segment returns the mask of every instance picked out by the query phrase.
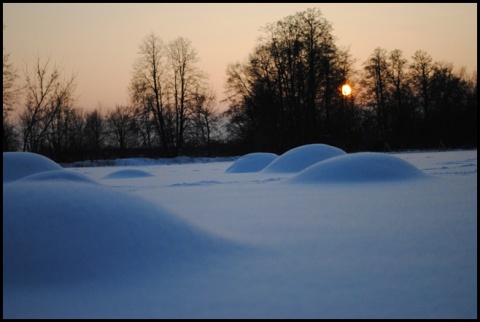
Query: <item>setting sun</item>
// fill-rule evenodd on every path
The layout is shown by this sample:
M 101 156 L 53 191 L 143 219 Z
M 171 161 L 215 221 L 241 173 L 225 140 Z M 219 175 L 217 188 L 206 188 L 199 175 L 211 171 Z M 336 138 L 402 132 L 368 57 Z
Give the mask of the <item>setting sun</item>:
M 342 86 L 342 95 L 346 96 L 350 95 L 352 90 L 350 86 L 347 84 L 346 84 Z

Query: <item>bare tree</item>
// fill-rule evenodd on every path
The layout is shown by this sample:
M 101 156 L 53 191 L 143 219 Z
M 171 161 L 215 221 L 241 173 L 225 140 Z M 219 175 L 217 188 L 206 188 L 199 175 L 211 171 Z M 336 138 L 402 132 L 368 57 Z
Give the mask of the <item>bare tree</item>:
M 368 60 L 364 63 L 365 77 L 365 86 L 369 88 L 370 92 L 373 96 L 374 104 L 377 114 L 378 127 L 380 131 L 381 138 L 386 142 L 387 139 L 388 123 L 387 97 L 388 93 L 388 71 L 387 50 L 380 48 L 376 48 Z
M 156 136 L 159 140 L 164 154 L 168 156 L 173 156 L 181 153 L 185 139 L 185 134 L 193 108 L 195 91 L 199 87 L 206 87 L 205 83 L 206 75 L 197 68 L 196 64 L 198 60 L 197 52 L 192 46 L 190 41 L 181 37 L 171 42 L 166 47 L 160 38 L 152 33 L 145 38 L 140 46 L 139 56 L 134 65 L 133 77 L 130 86 L 130 96 L 132 105 L 136 112 L 136 116 L 141 116 L 141 130 L 144 143 L 150 142 L 151 134 L 148 130 L 149 124 L 153 124 L 156 131 Z
M 62 71 L 57 65 L 51 66 L 51 59 L 49 58 L 44 62 L 38 57 L 34 66 L 29 72 L 28 65 L 26 69 L 26 81 L 25 85 L 26 97 L 25 108 L 20 117 L 21 127 L 23 138 L 23 151 L 28 151 L 37 152 L 41 146 L 45 141 L 46 135 L 59 110 L 70 107 L 73 103 L 74 99 L 75 84 L 75 74 L 67 78 L 63 78 Z
M 248 145 L 254 150 L 261 150 L 281 153 L 296 146 L 318 141 L 323 135 L 330 134 L 330 112 L 340 96 L 336 91 L 349 70 L 349 58 L 346 54 L 339 58 L 340 51 L 335 44 L 331 25 L 323 16 L 320 10 L 308 9 L 268 25 L 263 29 L 264 33 L 245 65 L 236 64 L 228 66 L 226 87 L 231 105 L 229 111 L 231 128 L 243 136 L 243 144 Z
M 86 115 L 86 121 L 84 131 L 86 141 L 87 149 L 90 154 L 90 160 L 92 161 L 100 157 L 100 152 L 104 145 L 106 133 L 106 123 L 104 118 L 97 109 Z
M 146 108 L 143 106 L 133 106 L 132 109 L 132 116 L 135 120 L 136 130 L 138 132 L 140 143 L 139 141 L 139 145 L 143 148 L 149 150 L 153 150 L 154 142 L 158 141 L 156 132 L 154 128 L 155 120 L 154 122 L 153 114 L 150 109 Z
M 85 131 L 86 119 L 84 113 L 82 109 L 74 108 L 75 109 L 70 109 L 66 117 L 66 121 L 68 129 L 67 134 L 67 155 L 69 159 L 73 161 L 78 160 L 84 157 L 85 139 Z
M 170 155 L 170 146 L 168 141 L 167 124 L 168 95 L 166 82 L 167 78 L 166 59 L 166 49 L 161 39 L 153 33 L 152 33 L 143 40 L 139 47 L 139 56 L 134 65 L 133 75 L 130 87 L 130 97 L 133 106 L 144 111 L 144 113 L 151 113 L 153 117 L 154 123 L 153 124 L 157 133 L 165 154 Z
M 433 73 L 433 61 L 432 57 L 422 50 L 419 50 L 414 53 L 413 57 L 413 61 L 410 67 L 410 73 L 414 92 L 421 102 L 423 113 L 424 118 L 427 123 L 429 122 L 430 112 L 430 80 Z
M 244 98 L 252 95 L 251 84 L 252 80 L 248 72 L 246 63 L 242 64 L 238 62 L 236 63 L 231 63 L 227 65 L 226 73 L 227 75 L 227 80 L 224 86 L 225 88 L 224 94 L 228 97 L 224 100 L 231 105 L 237 106 L 243 104 Z
M 193 48 L 190 40 L 181 37 L 170 42 L 168 47 L 169 51 L 169 60 L 172 73 L 171 84 L 173 99 L 173 105 L 175 121 L 174 125 L 175 137 L 175 154 L 181 154 L 184 142 L 184 134 L 187 124 L 187 118 L 193 109 L 195 96 L 197 89 L 205 86 L 204 82 L 207 76 L 199 70 L 196 64 L 199 60 L 197 55 L 197 51 Z
M 135 143 L 135 137 L 136 127 L 135 120 L 133 116 L 133 108 L 126 106 L 118 106 L 118 104 L 114 110 L 107 113 L 106 120 L 108 126 L 108 130 L 111 138 L 119 148 L 121 157 L 124 157 L 126 152 L 127 148 Z
M 387 73 L 389 81 L 391 96 L 392 121 L 391 128 L 396 145 L 405 147 L 411 144 L 414 138 L 413 133 L 414 133 L 413 124 L 415 107 L 412 101 L 412 97 L 411 87 L 408 78 L 408 61 L 404 58 L 401 50 L 395 49 L 390 54 L 388 58 L 388 71 Z
M 2 91 L 3 98 L 3 119 L 7 118 L 12 111 L 20 92 L 20 87 L 16 86 L 16 81 L 18 77 L 17 71 L 9 61 L 9 54 L 3 53 L 3 93 Z
M 215 105 L 216 99 L 212 89 L 211 89 L 206 92 L 197 92 L 194 97 L 193 107 L 191 121 L 192 124 L 191 129 L 191 140 L 193 140 L 197 146 L 202 148 L 207 156 L 211 156 L 211 143 L 214 133 L 218 130 L 218 126 L 220 118 L 220 115 Z
M 72 146 L 72 135 L 76 130 L 78 118 L 77 116 L 78 112 L 75 108 L 65 105 L 55 111 L 52 122 L 47 131 L 45 141 L 45 147 L 48 151 L 48 155 L 54 160 L 61 162 L 66 162 L 70 157 L 69 155 L 72 151 L 71 144 Z
M 9 54 L 4 52 L 3 55 L 3 89 L 2 93 L 3 97 L 3 146 L 3 151 L 7 151 L 16 150 L 18 143 L 18 135 L 10 118 L 10 115 L 13 110 L 21 91 L 21 87 L 17 86 L 16 81 L 18 77 L 17 71 L 9 60 Z
M 400 109 L 402 105 L 404 98 L 404 91 L 407 86 L 406 70 L 407 64 L 407 60 L 403 57 L 402 50 L 396 49 L 391 52 L 388 58 L 388 68 L 387 73 L 389 81 L 393 88 L 393 97 L 396 103 L 398 109 Z
M 254 127 L 254 121 L 251 115 L 248 111 L 248 106 L 247 102 L 249 98 L 254 96 L 252 85 L 255 81 L 249 70 L 248 62 L 243 63 L 238 62 L 228 64 L 226 69 L 227 79 L 224 85 L 224 93 L 227 98 L 223 101 L 228 104 L 229 108 L 223 113 L 226 120 L 227 120 L 226 129 L 229 134 L 231 140 L 243 140 L 241 139 L 252 137 L 251 133 Z

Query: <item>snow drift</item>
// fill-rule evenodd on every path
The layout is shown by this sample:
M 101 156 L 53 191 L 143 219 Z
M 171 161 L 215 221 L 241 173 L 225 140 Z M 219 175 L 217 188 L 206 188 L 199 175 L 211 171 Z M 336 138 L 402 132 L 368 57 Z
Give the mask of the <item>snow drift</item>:
M 160 160 L 150 160 L 148 165 L 140 166 L 134 159 L 132 167 L 151 173 L 151 177 L 118 180 L 104 179 L 108 174 L 125 168 L 95 167 L 70 169 L 97 181 L 93 185 L 61 170 L 43 171 L 3 185 L 4 238 L 3 318 L 209 318 L 366 318 L 477 318 L 477 150 L 394 154 L 435 179 L 419 180 L 416 171 L 381 154 L 370 157 L 360 154 L 332 157 L 303 170 L 312 184 L 288 184 L 290 178 L 301 177 L 300 173 L 250 173 L 233 175 L 225 172 L 233 162 L 167 164 Z M 324 176 L 326 162 L 332 162 L 330 185 L 314 177 L 317 171 Z M 352 174 L 339 181 L 339 173 L 348 172 L 341 160 L 349 160 Z M 370 167 L 380 178 L 377 182 L 361 168 Z M 377 161 L 393 162 L 383 172 Z
M 410 163 L 395 156 L 380 153 L 362 152 L 337 156 L 310 166 L 293 177 L 288 181 L 294 183 L 343 183 L 393 181 L 424 178 L 428 177 L 427 175 Z
M 11 182 L 26 176 L 46 171 L 57 170 L 63 169 L 61 166 L 50 159 L 39 154 L 27 152 L 3 152 L 3 182 Z
M 297 147 L 290 150 L 281 155 L 264 168 L 262 172 L 275 173 L 295 173 L 300 171 L 315 163 L 337 156 L 346 154 L 346 152 L 338 148 L 324 144 L 310 144 Z
M 56 163 L 46 158 L 30 153 L 7 154 L 6 159 L 4 154 L 4 169 L 10 177 L 23 179 L 3 184 L 3 287 L 20 287 L 24 285 L 41 285 L 53 283 L 72 284 L 95 279 L 130 275 L 133 271 L 137 274 L 148 269 L 158 270 L 203 258 L 214 253 L 223 252 L 234 244 L 194 227 L 162 208 L 139 197 L 98 184 L 82 175 L 63 170 L 51 170 L 57 168 Z M 38 172 L 28 177 L 24 174 Z
M 263 169 L 274 160 L 279 156 L 273 153 L 259 152 L 247 154 L 243 156 L 234 162 L 225 172 L 228 173 L 240 173 L 257 172 Z
M 53 170 L 42 172 L 37 173 L 27 176 L 18 179 L 19 182 L 30 181 L 68 181 L 90 183 L 98 183 L 85 175 L 71 170 L 61 170 Z
M 123 170 L 119 170 L 109 174 L 104 177 L 107 179 L 122 179 L 133 178 L 146 177 L 150 177 L 153 175 L 143 170 L 133 169 L 125 169 Z

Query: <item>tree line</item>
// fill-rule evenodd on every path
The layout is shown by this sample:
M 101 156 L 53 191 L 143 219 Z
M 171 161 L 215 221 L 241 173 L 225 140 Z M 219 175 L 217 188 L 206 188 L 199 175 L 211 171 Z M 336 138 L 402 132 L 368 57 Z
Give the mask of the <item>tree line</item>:
M 215 104 L 216 98 L 212 89 L 208 87 L 206 74 L 197 68 L 198 55 L 189 40 L 181 37 L 166 44 L 156 35 L 152 33 L 141 42 L 137 59 L 134 63 L 131 82 L 128 89 L 131 103 L 127 106 L 118 106 L 105 112 L 98 108 L 87 112 L 75 106 L 76 74 L 66 78 L 61 68 L 52 63 L 50 58 L 43 62 L 38 56 L 34 66 L 25 69 L 30 73 L 25 75 L 25 82 L 21 87 L 15 86 L 16 72 L 9 60 L 9 54 L 4 53 L 3 122 L 3 151 L 27 151 L 43 154 L 59 162 L 69 162 L 85 159 L 129 157 L 141 155 L 151 157 L 172 157 L 184 154 L 190 154 L 207 156 L 211 155 L 220 135 L 220 114 Z M 18 101 L 22 96 L 24 100 L 23 107 L 19 112 L 17 122 L 13 121 L 12 113 Z
M 465 69 L 455 72 L 452 64 L 434 62 L 426 52 L 417 50 L 409 63 L 399 48 L 390 52 L 378 47 L 363 64 L 361 70 L 354 70 L 354 61 L 347 49 L 340 48 L 335 44 L 331 25 L 318 9 L 308 9 L 266 26 L 263 30 L 263 36 L 245 62 L 228 65 L 226 86 L 229 108 L 229 131 L 247 151 L 267 151 L 279 153 L 300 145 L 318 142 L 331 144 L 349 151 L 403 149 L 477 147 L 477 81 L 476 70 L 472 76 L 467 75 Z M 351 95 L 343 96 L 341 89 L 343 84 L 349 84 L 353 89 Z
M 435 62 L 428 53 L 419 50 L 408 60 L 398 48 L 390 52 L 378 47 L 357 71 L 349 51 L 336 45 L 331 25 L 316 8 L 294 14 L 264 27 L 258 42 L 247 60 L 227 65 L 225 88 L 227 111 L 219 112 L 215 95 L 208 85 L 208 75 L 197 67 L 198 54 L 189 40 L 181 37 L 166 44 L 152 32 L 140 44 L 129 87 L 129 106 L 118 106 L 104 113 L 97 109 L 87 112 L 75 107 L 75 75 L 65 78 L 62 70 L 48 59 L 44 63 L 38 58 L 21 86 L 16 86 L 16 70 L 9 61 L 9 54 L 3 54 L 3 151 L 29 151 L 44 154 L 59 162 L 71 162 L 76 160 L 136 156 L 157 156 L 240 154 L 258 151 L 281 153 L 300 145 L 312 143 L 326 143 L 342 148 L 348 152 L 440 148 L 471 148 L 477 146 L 477 82 L 476 71 L 469 76 L 464 68 L 457 72 L 451 63 Z M 341 89 L 344 84 L 352 86 L 352 93 L 343 96 Z M 13 121 L 12 113 L 17 108 L 19 112 L 17 121 Z M 20 96 L 24 98 L 23 107 L 18 109 Z

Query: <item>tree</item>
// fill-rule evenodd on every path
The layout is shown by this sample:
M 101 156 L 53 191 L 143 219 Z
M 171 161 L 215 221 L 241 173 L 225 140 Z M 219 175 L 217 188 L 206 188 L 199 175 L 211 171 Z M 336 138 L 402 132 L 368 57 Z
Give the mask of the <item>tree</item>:
M 397 106 L 400 107 L 404 99 L 403 95 L 403 91 L 406 86 L 405 69 L 407 65 L 407 60 L 402 56 L 403 54 L 401 50 L 395 48 L 390 54 L 388 58 L 387 73 L 389 80 L 393 87 L 394 97 Z
M 430 115 L 430 81 L 433 71 L 433 60 L 431 56 L 424 51 L 419 50 L 414 53 L 413 58 L 412 56 L 413 61 L 410 66 L 410 75 L 414 93 L 420 102 L 422 109 L 422 114 L 425 120 L 428 124 Z
M 135 128 L 139 136 L 139 143 L 140 147 L 147 150 L 151 152 L 154 147 L 154 142 L 159 141 L 156 137 L 154 126 L 154 121 L 153 114 L 150 109 L 146 108 L 143 106 L 132 106 L 132 116 L 134 120 L 135 124 Z
M 215 106 L 216 97 L 211 89 L 207 92 L 197 92 L 194 97 L 193 104 L 192 115 L 190 119 L 191 121 L 190 140 L 197 146 L 201 148 L 206 156 L 211 156 L 211 143 L 213 134 L 217 131 L 220 118 L 218 110 Z
M 45 143 L 47 133 L 55 118 L 58 114 L 60 110 L 68 108 L 72 106 L 74 100 L 75 82 L 75 74 L 67 78 L 62 78 L 62 71 L 57 65 L 51 66 L 51 60 L 49 57 L 44 63 L 38 56 L 35 66 L 29 71 L 28 65 L 26 69 L 26 82 L 25 86 L 26 96 L 25 108 L 20 116 L 21 128 L 23 136 L 23 151 L 37 152 Z
M 2 91 L 3 99 L 3 118 L 5 119 L 9 116 L 12 111 L 20 92 L 20 88 L 16 84 L 16 80 L 18 76 L 17 72 L 13 66 L 13 64 L 9 62 L 9 54 L 3 53 L 3 93 Z
M 184 135 L 186 128 L 189 115 L 194 108 L 194 100 L 196 97 L 196 90 L 205 86 L 204 82 L 206 75 L 199 70 L 195 64 L 199 61 L 197 51 L 193 48 L 190 40 L 181 37 L 170 42 L 168 47 L 169 61 L 172 73 L 171 84 L 173 99 L 173 105 L 175 121 L 174 126 L 174 138 L 175 154 L 178 155 L 182 152 L 184 141 Z
M 371 95 L 373 95 L 373 100 L 376 112 L 377 121 L 380 137 L 383 142 L 384 143 L 388 141 L 389 118 L 389 112 L 387 102 L 389 93 L 388 90 L 388 80 L 389 82 L 388 74 L 389 66 L 387 58 L 387 50 L 380 48 L 376 48 L 368 60 L 364 63 L 365 79 L 364 86 L 368 88 Z
M 84 130 L 86 145 L 90 155 L 90 160 L 92 161 L 100 157 L 100 153 L 104 145 L 105 140 L 106 136 L 106 123 L 103 117 L 96 108 L 93 112 L 87 113 L 86 117 L 86 121 Z
M 418 112 L 421 118 L 421 124 L 419 124 L 419 131 L 418 135 L 423 139 L 423 144 L 429 146 L 433 144 L 433 140 L 439 142 L 436 138 L 434 121 L 432 117 L 431 98 L 431 79 L 433 72 L 433 60 L 431 56 L 424 51 L 420 50 L 417 50 L 412 57 L 413 61 L 410 65 L 409 68 L 410 81 L 413 94 L 418 108 Z
M 391 94 L 392 124 L 392 138 L 395 142 L 397 146 L 406 147 L 411 146 L 413 143 L 414 134 L 415 130 L 414 125 L 414 118 L 415 106 L 413 102 L 411 89 L 409 85 L 408 72 L 408 63 L 407 59 L 403 58 L 403 54 L 401 50 L 395 48 L 388 57 L 388 63 L 387 70 L 389 90 Z
M 4 152 L 11 151 L 17 151 L 21 144 L 19 137 L 19 135 L 15 126 L 11 121 L 5 118 L 3 120 L 3 150 Z
M 468 142 L 468 136 L 465 135 L 468 128 L 468 118 L 473 116 L 468 111 L 468 105 L 469 93 L 471 92 L 464 70 L 458 73 L 454 71 L 453 64 L 442 62 L 433 63 L 432 71 L 432 75 L 430 79 L 430 103 L 431 110 L 433 142 L 439 141 L 440 146 L 453 146 Z
M 253 118 L 249 113 L 247 109 L 247 102 L 248 98 L 253 96 L 252 84 L 254 83 L 254 79 L 249 71 L 248 62 L 242 63 L 238 62 L 228 64 L 226 69 L 227 79 L 224 86 L 224 93 L 226 97 L 223 103 L 229 103 L 229 108 L 222 114 L 227 121 L 226 126 L 226 130 L 229 134 L 229 143 L 232 144 L 236 143 L 253 149 L 253 136 L 254 122 Z
M 330 112 L 333 105 L 340 101 L 341 96 L 336 90 L 346 78 L 350 65 L 349 56 L 335 46 L 331 25 L 318 9 L 309 9 L 268 25 L 263 29 L 265 33 L 244 65 L 231 65 L 227 71 L 227 81 L 226 88 L 231 106 L 231 122 L 238 122 L 230 128 L 248 127 L 236 132 L 248 135 L 243 139 L 252 141 L 253 149 L 280 153 L 295 146 L 315 142 L 330 131 Z
M 66 105 L 56 110 L 51 123 L 46 133 L 44 145 L 42 151 L 55 161 L 60 162 L 65 162 L 71 160 L 70 154 L 81 147 L 76 142 L 76 133 L 78 125 L 77 122 L 79 121 L 78 112 L 75 108 Z
M 133 116 L 133 109 L 129 107 L 123 106 L 116 106 L 115 110 L 108 112 L 106 118 L 106 122 L 108 126 L 108 131 L 112 139 L 120 150 L 120 156 L 125 158 L 127 148 L 135 144 L 136 130 L 136 125 L 135 120 Z
M 73 161 L 80 160 L 84 158 L 86 138 L 85 140 L 85 132 L 86 118 L 82 109 L 74 108 L 69 110 L 66 116 L 66 121 L 68 129 L 67 134 L 67 142 L 66 155 L 69 161 Z
M 162 40 L 152 32 L 142 42 L 139 47 L 139 56 L 134 65 L 133 76 L 130 87 L 130 94 L 132 105 L 147 115 L 151 113 L 153 120 L 153 124 L 165 155 L 170 155 L 171 147 L 169 143 L 169 136 L 167 132 L 168 119 L 169 115 L 168 110 L 168 94 L 167 81 L 168 79 L 166 62 L 167 56 L 166 48 Z
M 3 89 L 2 93 L 3 97 L 3 122 L 2 126 L 3 132 L 3 151 L 12 151 L 17 149 L 19 143 L 18 138 L 18 134 L 10 118 L 10 115 L 13 110 L 19 96 L 21 92 L 21 88 L 16 83 L 18 76 L 17 72 L 13 65 L 9 60 L 9 54 L 4 52 L 3 55 Z
M 130 89 L 131 102 L 137 112 L 136 115 L 141 116 L 143 121 L 148 122 L 151 113 L 153 124 L 165 155 L 174 156 L 181 154 L 185 139 L 184 135 L 190 123 L 189 118 L 193 110 L 196 88 L 206 88 L 206 74 L 197 68 L 198 56 L 196 51 L 189 40 L 181 37 L 174 40 L 165 46 L 162 40 L 154 34 L 150 34 L 144 40 L 140 46 L 139 56 L 134 66 L 134 71 Z M 147 130 L 147 123 L 143 123 L 144 143 L 151 138 L 150 134 Z

